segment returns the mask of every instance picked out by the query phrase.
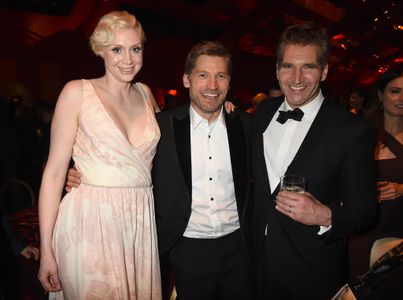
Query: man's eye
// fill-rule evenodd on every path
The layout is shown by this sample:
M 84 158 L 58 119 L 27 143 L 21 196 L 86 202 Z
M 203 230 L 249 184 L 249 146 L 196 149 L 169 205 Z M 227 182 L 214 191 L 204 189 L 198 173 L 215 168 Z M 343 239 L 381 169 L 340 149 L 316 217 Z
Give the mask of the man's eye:
M 200 72 L 199 77 L 203 79 L 207 77 L 207 75 L 203 73 L 201 73 Z
M 218 77 L 219 79 L 224 80 L 227 78 L 227 75 L 223 74 L 220 74 Z

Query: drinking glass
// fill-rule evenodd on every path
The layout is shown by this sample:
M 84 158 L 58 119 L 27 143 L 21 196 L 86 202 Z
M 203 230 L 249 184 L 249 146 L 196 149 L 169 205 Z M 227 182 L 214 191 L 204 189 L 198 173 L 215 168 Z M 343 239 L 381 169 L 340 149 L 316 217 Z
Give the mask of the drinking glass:
M 281 177 L 280 182 L 280 191 L 285 191 L 294 192 L 302 194 L 305 192 L 306 183 L 306 179 L 303 176 L 299 175 L 289 174 L 291 175 L 285 175 Z

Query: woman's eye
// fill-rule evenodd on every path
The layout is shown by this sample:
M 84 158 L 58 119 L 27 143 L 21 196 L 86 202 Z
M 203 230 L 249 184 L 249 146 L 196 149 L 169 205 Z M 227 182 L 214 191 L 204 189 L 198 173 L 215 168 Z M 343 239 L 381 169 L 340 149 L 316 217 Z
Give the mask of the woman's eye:
M 112 48 L 112 52 L 115 53 L 121 53 L 122 50 L 120 48 L 114 47 L 116 48 Z
M 134 47 L 133 49 L 132 47 L 132 52 L 137 53 L 141 52 L 143 49 L 140 47 Z

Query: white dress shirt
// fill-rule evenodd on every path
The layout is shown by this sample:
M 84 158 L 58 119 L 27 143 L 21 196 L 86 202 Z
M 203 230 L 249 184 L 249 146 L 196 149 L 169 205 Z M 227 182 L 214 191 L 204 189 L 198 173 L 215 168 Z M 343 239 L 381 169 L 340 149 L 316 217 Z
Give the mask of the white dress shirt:
M 286 101 L 282 102 L 263 135 L 265 160 L 271 189 L 271 193 L 273 193 L 280 181 L 280 177 L 284 175 L 288 167 L 295 156 L 303 141 L 324 100 L 322 93 L 320 91 L 318 95 L 315 99 L 303 106 L 299 107 L 304 113 L 302 120 L 298 121 L 291 119 L 287 120 L 283 125 L 276 121 L 280 110 L 284 110 L 286 111 L 292 109 Z
M 289 118 L 283 125 L 276 120 L 280 110 L 287 110 L 292 109 L 289 105 L 286 100 L 280 105 L 277 111 L 263 134 L 264 144 L 264 151 L 265 159 L 270 185 L 271 193 L 273 193 L 280 181 L 280 177 L 284 175 L 288 167 L 294 158 L 313 122 L 324 100 L 321 90 L 317 97 L 305 105 L 299 107 L 304 113 L 303 117 L 300 122 Z M 318 234 L 320 235 L 331 229 L 331 227 L 319 226 L 319 230 Z
M 192 174 L 192 199 L 191 214 L 189 222 L 184 234 L 185 237 L 196 238 L 217 238 L 228 234 L 239 228 L 239 220 L 235 195 L 227 132 L 222 108 L 218 118 L 209 124 L 207 119 L 202 118 L 190 105 L 191 156 Z

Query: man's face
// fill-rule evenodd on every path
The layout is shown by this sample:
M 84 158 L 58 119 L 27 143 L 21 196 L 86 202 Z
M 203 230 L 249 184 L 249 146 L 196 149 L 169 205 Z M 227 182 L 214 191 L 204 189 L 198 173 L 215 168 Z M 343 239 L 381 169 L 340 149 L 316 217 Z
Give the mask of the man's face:
M 190 74 L 183 74 L 183 83 L 186 88 L 189 88 L 189 93 L 192 107 L 204 118 L 208 120 L 214 120 L 219 115 L 221 107 L 224 101 L 229 88 L 230 77 L 228 70 L 227 58 L 214 56 L 201 55 L 197 60 L 194 68 Z
M 319 63 L 318 57 L 319 59 L 320 48 L 315 45 L 309 45 L 305 46 L 297 45 L 287 45 L 284 49 L 283 61 L 277 64 L 277 78 L 281 88 L 290 106 L 294 108 L 299 107 L 312 101 L 318 94 L 320 90 L 320 82 L 325 80 L 328 72 L 328 64 L 322 69 Z

